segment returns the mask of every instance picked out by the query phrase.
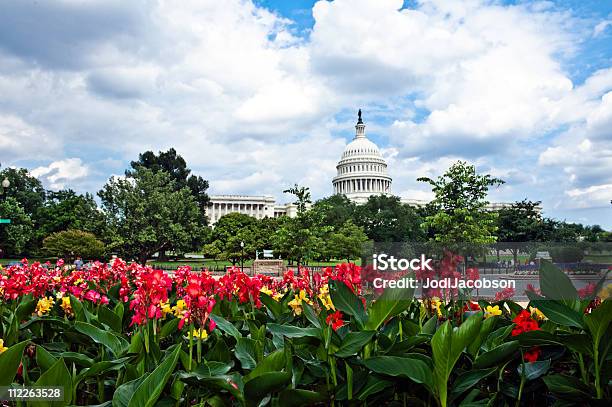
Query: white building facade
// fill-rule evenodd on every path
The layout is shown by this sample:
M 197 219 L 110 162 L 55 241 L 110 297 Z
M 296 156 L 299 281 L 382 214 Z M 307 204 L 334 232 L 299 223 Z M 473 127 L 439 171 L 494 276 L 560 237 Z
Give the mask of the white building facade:
M 362 120 L 360 109 L 357 123 L 355 127 L 356 133 L 353 139 L 346 147 L 336 167 L 337 174 L 332 181 L 334 194 L 341 194 L 358 204 L 365 203 L 371 195 L 390 194 L 392 180 L 387 171 L 387 164 L 377 146 L 366 137 L 365 130 L 365 125 Z
M 210 204 L 206 212 L 210 224 L 213 225 L 223 216 L 230 213 L 240 213 L 260 219 L 267 217 L 272 218 L 274 217 L 287 216 L 293 217 L 297 215 L 297 206 L 294 204 L 283 204 L 277 205 L 273 196 L 230 195 L 214 195 L 210 197 Z

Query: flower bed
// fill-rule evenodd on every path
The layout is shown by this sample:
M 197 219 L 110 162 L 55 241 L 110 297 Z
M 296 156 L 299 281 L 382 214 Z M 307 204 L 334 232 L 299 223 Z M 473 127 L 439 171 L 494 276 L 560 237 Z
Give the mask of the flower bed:
M 542 293 L 530 292 L 531 301 L 526 310 L 508 299 L 509 293 L 499 295 L 495 303 L 433 298 L 414 300 L 410 289 L 386 289 L 377 299 L 361 290 L 361 270 L 353 264 L 342 264 L 315 274 L 306 269 L 288 272 L 280 279 L 247 275 L 234 268 L 220 278 L 182 266 L 173 273 L 116 260 L 110 265 L 98 263 L 79 271 L 59 263 L 53 266 L 25 262 L 0 270 L 1 317 L 0 352 L 0 385 L 63 386 L 65 405 L 103 404 L 121 406 L 178 405 L 361 405 L 365 404 L 404 405 L 609 405 L 608 370 L 603 368 L 609 357 L 612 308 L 606 289 L 595 296 L 595 288 L 581 298 L 563 273 L 549 265 L 540 274 Z M 479 273 L 470 269 L 471 279 Z

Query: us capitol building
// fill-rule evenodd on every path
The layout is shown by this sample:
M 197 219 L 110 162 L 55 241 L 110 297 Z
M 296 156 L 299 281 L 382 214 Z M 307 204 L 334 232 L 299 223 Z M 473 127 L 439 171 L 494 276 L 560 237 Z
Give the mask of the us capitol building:
M 332 180 L 334 194 L 342 194 L 352 201 L 358 204 L 364 204 L 371 195 L 391 195 L 392 178 L 388 174 L 387 165 L 378 147 L 367 138 L 361 112 L 359 109 L 355 136 L 351 142 L 346 146 L 336 167 L 338 173 Z M 216 223 L 222 215 L 237 212 L 252 216 L 258 219 L 266 217 L 293 216 L 297 215 L 297 208 L 295 204 L 277 204 L 273 196 L 227 195 L 214 195 L 210 197 L 211 203 L 207 211 L 210 224 Z M 415 206 L 425 205 L 428 201 L 401 198 L 401 202 Z M 509 205 L 505 203 L 490 203 L 489 209 L 494 210 Z

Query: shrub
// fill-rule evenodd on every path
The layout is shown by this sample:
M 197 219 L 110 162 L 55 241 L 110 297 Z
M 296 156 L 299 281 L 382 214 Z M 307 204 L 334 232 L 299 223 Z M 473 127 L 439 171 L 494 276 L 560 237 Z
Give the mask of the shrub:
M 584 257 L 584 249 L 574 246 L 563 246 L 561 247 L 555 247 L 550 249 L 550 254 L 553 262 L 558 263 L 573 263 L 580 262 Z
M 68 230 L 54 233 L 44 239 L 43 244 L 43 250 L 50 255 L 65 258 L 73 258 L 77 255 L 87 259 L 93 259 L 103 257 L 105 249 L 104 243 L 99 240 L 91 233 L 78 230 Z

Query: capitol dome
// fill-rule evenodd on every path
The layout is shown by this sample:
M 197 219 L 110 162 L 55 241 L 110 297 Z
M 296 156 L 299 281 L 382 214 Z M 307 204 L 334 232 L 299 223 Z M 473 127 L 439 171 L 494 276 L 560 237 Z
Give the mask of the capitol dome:
M 355 137 L 346 147 L 337 166 L 337 174 L 332 181 L 335 194 L 342 194 L 356 203 L 364 203 L 372 195 L 380 195 L 390 193 L 391 179 L 387 172 L 387 165 L 377 146 L 365 136 L 365 125 L 362 120 L 360 109 L 359 111 Z

